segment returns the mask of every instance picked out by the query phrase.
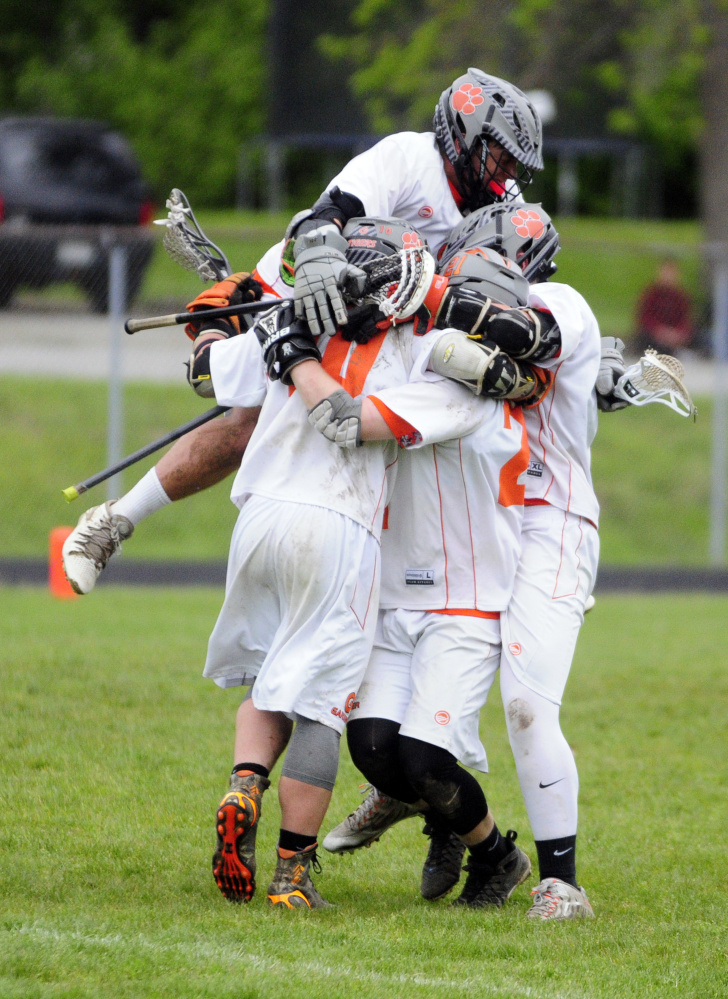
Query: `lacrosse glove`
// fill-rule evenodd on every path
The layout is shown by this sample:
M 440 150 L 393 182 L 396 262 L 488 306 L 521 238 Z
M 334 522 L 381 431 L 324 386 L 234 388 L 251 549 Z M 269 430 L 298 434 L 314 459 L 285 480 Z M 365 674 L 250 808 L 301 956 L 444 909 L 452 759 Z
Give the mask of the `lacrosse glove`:
M 601 361 L 595 385 L 598 410 L 605 412 L 613 412 L 627 407 L 629 403 L 617 397 L 614 392 L 615 387 L 620 377 L 624 374 L 626 367 L 623 355 L 625 347 L 623 341 L 619 338 L 609 336 L 601 338 Z
M 215 394 L 211 378 L 210 359 L 210 349 L 213 343 L 226 338 L 220 335 L 220 331 L 216 330 L 205 331 L 208 335 L 199 337 L 195 342 L 194 348 L 186 365 L 188 382 L 195 392 L 200 396 L 207 399 L 214 398 Z
M 238 272 L 219 282 L 204 291 L 185 307 L 189 313 L 203 312 L 207 309 L 224 307 L 255 302 L 262 298 L 263 288 L 248 272 Z M 189 322 L 185 327 L 185 332 L 193 341 L 203 330 L 212 329 L 218 331 L 228 338 L 241 332 L 240 317 L 231 316 L 226 319 L 218 319 L 205 322 L 203 316 L 194 322 Z
M 279 380 L 285 385 L 292 385 L 290 374 L 295 366 L 306 360 L 321 360 L 321 356 L 315 341 L 306 324 L 295 318 L 293 310 L 290 306 L 277 307 L 264 314 L 254 325 L 253 329 L 261 346 L 268 375 L 271 380 Z
M 326 224 L 303 234 L 296 239 L 293 250 L 294 258 L 294 298 L 295 314 L 298 319 L 306 321 L 312 334 L 318 335 L 324 332 L 333 336 L 339 324 L 347 324 L 347 311 L 341 293 L 344 287 L 354 299 L 363 293 L 366 277 L 362 270 L 348 263 L 344 255 L 349 245 L 335 224 Z

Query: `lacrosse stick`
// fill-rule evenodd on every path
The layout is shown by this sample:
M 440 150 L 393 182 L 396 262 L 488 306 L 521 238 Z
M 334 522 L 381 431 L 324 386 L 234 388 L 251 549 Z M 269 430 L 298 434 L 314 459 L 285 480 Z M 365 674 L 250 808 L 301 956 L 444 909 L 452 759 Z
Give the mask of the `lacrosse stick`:
M 401 321 L 413 315 L 423 303 L 428 293 L 435 270 L 435 259 L 425 247 L 412 247 L 404 249 L 389 257 L 361 266 L 367 273 L 367 280 L 362 297 L 354 300 L 354 304 L 376 304 L 383 315 Z
M 225 253 L 206 236 L 196 220 L 188 200 L 181 190 L 174 188 L 166 202 L 168 214 L 166 219 L 155 220 L 154 224 L 167 227 L 162 243 L 170 257 L 184 268 L 194 272 L 204 281 L 221 281 L 233 272 Z
M 131 335 L 142 330 L 185 324 L 191 321 L 199 322 L 204 318 L 205 320 L 259 312 L 269 309 L 277 305 L 291 303 L 291 299 L 270 299 L 263 301 L 200 310 L 193 314 L 189 312 L 175 313 L 161 316 L 127 320 L 124 325 L 125 332 Z
M 67 503 L 71 502 L 94 486 L 106 480 L 121 471 L 218 416 L 227 411 L 230 407 L 216 406 L 168 433 L 103 470 L 77 484 L 63 489 L 62 493 Z
M 614 395 L 638 407 L 654 402 L 663 403 L 682 416 L 697 418 L 697 411 L 686 388 L 683 383 L 684 369 L 680 361 L 669 355 L 658 354 L 654 349 L 649 348 L 637 363 L 630 366 L 619 379 L 614 389 Z

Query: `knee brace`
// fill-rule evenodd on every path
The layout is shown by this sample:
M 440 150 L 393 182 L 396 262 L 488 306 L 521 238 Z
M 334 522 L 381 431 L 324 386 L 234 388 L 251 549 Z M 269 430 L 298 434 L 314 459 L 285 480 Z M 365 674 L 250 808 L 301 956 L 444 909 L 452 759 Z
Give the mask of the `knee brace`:
M 333 790 L 338 767 L 340 735 L 337 731 L 320 723 L 297 715 L 295 727 L 289 743 L 281 773 L 288 778 L 329 790 Z
M 380 791 L 392 798 L 410 804 L 418 800 L 420 796 L 404 777 L 399 758 L 399 723 L 382 718 L 365 718 L 351 720 L 347 726 L 347 741 L 352 760 L 357 768 L 370 783 Z
M 410 737 L 399 736 L 399 754 L 405 776 L 415 790 L 457 835 L 465 835 L 475 828 L 486 816 L 488 808 L 484 794 L 477 780 L 459 765 L 455 757 L 446 750 Z

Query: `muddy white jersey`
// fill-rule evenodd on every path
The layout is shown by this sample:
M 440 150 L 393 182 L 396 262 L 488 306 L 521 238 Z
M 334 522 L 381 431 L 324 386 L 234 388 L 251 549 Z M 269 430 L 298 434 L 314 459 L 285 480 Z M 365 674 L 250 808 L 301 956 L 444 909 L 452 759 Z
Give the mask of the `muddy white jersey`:
M 522 413 L 506 403 L 479 398 L 479 425 L 472 433 L 437 444 L 422 443 L 400 455 L 397 482 L 388 506 L 387 527 L 382 536 L 382 564 L 380 607 L 425 610 L 499 612 L 506 609 L 512 590 L 519 557 L 525 475 L 528 463 L 528 444 Z M 404 400 L 395 398 L 394 393 L 382 392 L 381 397 L 406 420 L 413 419 Z
M 446 176 L 442 157 L 436 144 L 434 133 L 401 132 L 386 137 L 348 162 L 341 172 L 329 183 L 327 190 L 337 187 L 343 192 L 356 196 L 362 202 L 366 216 L 402 218 L 412 223 L 427 241 L 435 255 L 452 230 L 462 219 Z
M 280 383 L 267 380 L 258 340 L 253 332 L 215 343 L 211 349 L 211 371 L 218 404 L 232 406 L 263 406 L 232 488 L 231 499 L 240 509 L 250 495 L 261 495 L 276 500 L 291 501 L 326 507 L 353 519 L 378 538 L 400 448 L 396 440 L 372 443 L 350 450 L 334 445 L 308 423 L 306 409 L 298 393 Z M 381 333 L 363 345 L 347 342 L 339 335 L 319 339 L 323 368 L 353 396 L 375 394 L 396 385 L 410 401 L 408 411 L 418 422 L 409 424 L 397 436 L 403 447 L 472 430 L 478 419 L 476 401 L 462 387 L 443 380 L 406 386 L 415 359 L 421 351 L 429 352 L 428 337 L 415 337 L 410 323 L 393 333 Z
M 591 480 L 591 445 L 596 433 L 598 415 L 594 387 L 600 363 L 600 335 L 597 320 L 584 298 L 568 285 L 552 282 L 531 285 L 528 305 L 550 310 L 557 322 L 562 335 L 562 347 L 558 356 L 540 364 L 553 372 L 555 377 L 552 390 L 540 405 L 524 411 L 531 453 L 526 484 L 526 504 L 545 502 L 558 508 L 584 517 L 598 525 L 599 506 Z

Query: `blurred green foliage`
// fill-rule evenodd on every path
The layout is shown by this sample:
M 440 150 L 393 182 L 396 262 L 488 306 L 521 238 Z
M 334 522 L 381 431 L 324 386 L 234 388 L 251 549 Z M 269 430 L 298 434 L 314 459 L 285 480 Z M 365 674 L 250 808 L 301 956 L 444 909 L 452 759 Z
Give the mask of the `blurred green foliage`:
M 27 6 L 15 0 L 0 5 L 0 111 L 96 118 L 111 122 L 128 136 L 142 161 L 146 175 L 161 198 L 173 184 L 183 188 L 195 203 L 232 204 L 234 195 L 237 154 L 242 141 L 261 131 L 265 118 L 265 48 L 269 0 L 209 0 L 203 5 L 192 5 L 176 0 L 153 0 L 149 3 L 112 1 L 102 5 L 91 0 L 62 0 L 55 4 L 39 0 L 29 20 Z

